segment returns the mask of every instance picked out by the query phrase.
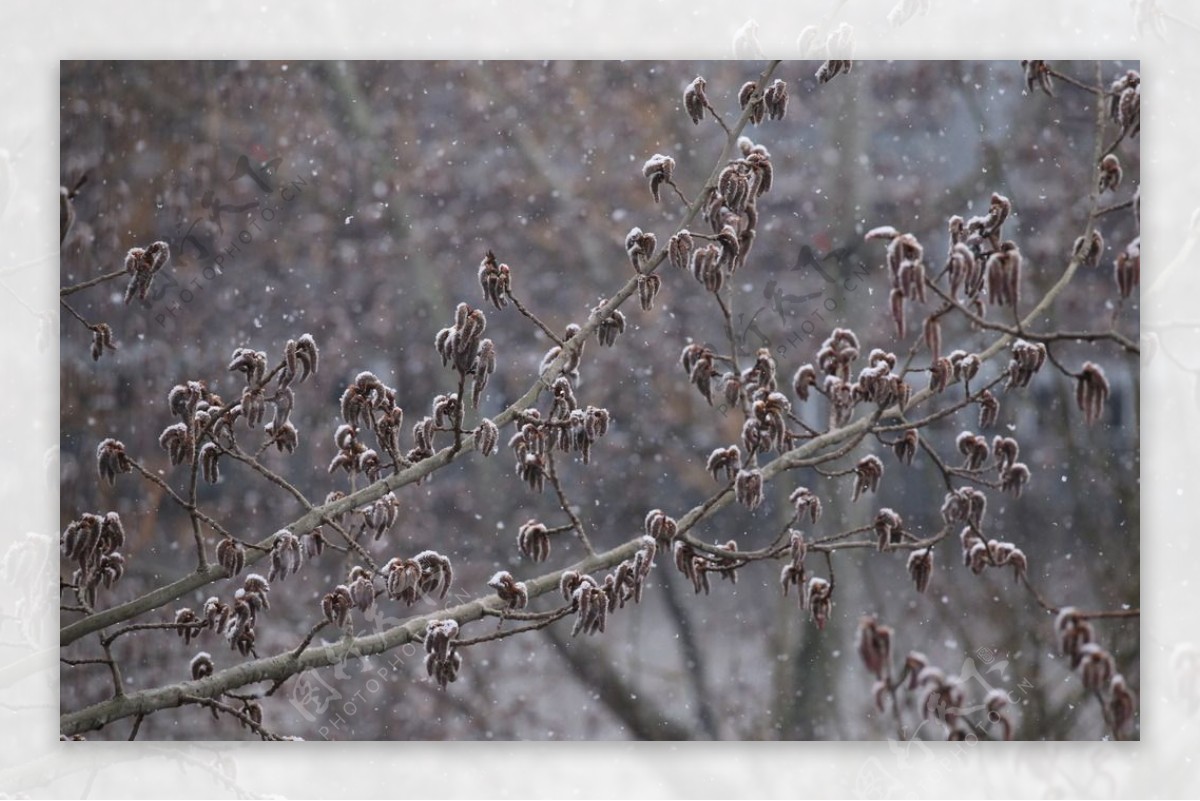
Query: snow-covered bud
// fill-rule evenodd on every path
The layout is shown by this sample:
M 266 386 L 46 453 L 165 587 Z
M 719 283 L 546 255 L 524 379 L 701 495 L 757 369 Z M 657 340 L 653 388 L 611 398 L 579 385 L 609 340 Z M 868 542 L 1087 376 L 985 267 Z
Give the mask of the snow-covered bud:
M 916 586 L 918 593 L 924 593 L 928 587 L 933 571 L 933 549 L 928 547 L 912 551 L 907 561 L 907 569 Z

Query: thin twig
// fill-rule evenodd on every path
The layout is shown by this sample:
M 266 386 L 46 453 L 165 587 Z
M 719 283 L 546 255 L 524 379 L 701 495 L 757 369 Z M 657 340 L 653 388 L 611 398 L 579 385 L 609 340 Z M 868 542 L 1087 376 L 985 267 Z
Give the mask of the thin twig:
M 730 360 L 736 374 L 740 376 L 741 372 L 737 358 L 738 346 L 732 320 L 732 313 L 730 307 L 722 296 L 719 290 L 716 292 L 712 293 L 718 304 L 722 313 L 724 321 L 726 335 L 730 344 L 732 356 Z
M 510 288 L 506 288 L 505 293 L 520 313 L 531 321 L 553 342 L 561 348 L 564 344 L 562 339 L 557 336 L 552 330 L 535 315 L 526 308 L 512 292 Z
M 244 713 L 227 704 L 212 698 L 208 698 L 192 695 L 185 695 L 180 699 L 184 703 L 189 703 L 207 707 L 236 718 L 245 726 L 265 740 L 279 741 L 286 739 L 270 731 Z
M 111 660 L 104 658 L 91 658 L 73 659 L 60 657 L 60 662 L 68 666 L 74 667 L 93 664 L 110 665 Z
M 455 644 L 457 648 L 465 648 L 482 643 L 506 638 L 521 633 L 542 629 L 561 619 L 571 613 L 571 606 L 566 606 L 557 610 L 548 616 L 530 624 L 511 629 L 495 631 L 489 634 L 470 639 L 456 640 Z
M 198 518 L 220 535 L 238 541 L 246 547 L 266 551 L 271 549 L 238 538 L 231 534 L 225 527 L 209 516 L 190 504 L 176 493 L 163 479 L 152 472 L 139 462 L 131 458 L 130 463 L 139 474 L 165 491 L 171 499 L 189 514 L 194 512 Z
M 1140 617 L 1140 609 L 1137 608 L 1127 609 L 1086 612 L 1076 612 L 1075 616 L 1082 619 L 1120 619 Z
M 1131 198 L 1129 200 L 1104 207 L 1098 208 L 1093 214 L 1094 217 L 1099 217 L 1106 214 L 1126 209 L 1132 207 L 1135 201 Z
M 951 304 L 974 324 L 981 328 L 1001 332 L 1013 336 L 1044 343 L 1064 340 L 1085 342 L 1107 340 L 1113 341 L 1129 352 L 1141 354 L 1139 345 L 1116 331 L 1099 332 L 1077 331 L 1059 331 L 1042 333 L 1030 331 L 1021 326 L 1010 326 L 989 321 L 975 314 L 955 300 L 932 281 L 927 278 L 926 285 L 947 302 Z M 1025 318 L 1025 322 L 1032 318 L 1032 313 Z
M 546 452 L 547 459 L 546 470 L 546 476 L 555 490 L 560 506 L 567 515 L 585 550 L 590 555 L 594 555 L 595 551 L 587 535 L 582 522 L 573 509 L 562 488 L 556 469 L 553 448 L 549 448 Z
M 65 297 L 91 287 L 107 281 L 122 277 L 128 274 L 124 268 L 113 272 L 102 275 L 86 281 L 65 287 L 60 289 L 60 297 Z
M 692 205 L 690 201 L 679 188 L 673 180 L 669 180 L 665 182 L 673 189 L 685 208 L 686 209 Z
M 1067 74 L 1054 69 L 1046 64 L 1046 71 L 1051 75 L 1069 85 L 1097 95 L 1102 100 L 1104 96 L 1110 94 L 1104 88 L 1090 85 L 1076 79 Z
M 184 623 L 165 622 L 161 623 L 152 623 L 132 624 L 118 629 L 103 639 L 102 644 L 107 646 L 123 635 L 138 631 L 164 629 L 179 631 L 186 629 L 193 629 L 198 632 L 208 627 L 209 623 L 203 620 Z
M 329 624 L 329 620 L 322 620 L 313 626 L 299 645 L 291 652 L 292 658 L 299 658 L 302 653 L 308 648 L 317 633 L 318 633 Z

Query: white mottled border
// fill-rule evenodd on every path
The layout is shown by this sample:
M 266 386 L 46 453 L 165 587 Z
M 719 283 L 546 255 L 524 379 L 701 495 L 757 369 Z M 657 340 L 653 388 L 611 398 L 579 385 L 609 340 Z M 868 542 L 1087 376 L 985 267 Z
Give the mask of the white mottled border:
M 1200 451 L 1196 378 L 1158 355 L 1143 366 L 1143 682 L 1141 743 L 1012 744 L 892 749 L 886 744 L 481 744 L 383 743 L 266 746 L 259 744 L 62 744 L 57 741 L 57 612 L 51 594 L 57 514 L 55 447 L 57 443 L 57 244 L 54 195 L 58 174 L 58 60 L 81 58 L 626 58 L 799 57 L 797 38 L 806 25 L 845 22 L 852 27 L 855 58 L 1141 58 L 1146 96 L 1141 147 L 1146 235 L 1143 325 L 1196 316 L 1200 193 L 1200 160 L 1195 157 L 1200 8 L 1183 0 L 953 2 L 949 0 L 839 0 L 736 3 L 702 6 L 697 2 L 622 0 L 547 2 L 343 2 L 243 3 L 195 0 L 187 2 L 6 3 L 0 10 L 0 335 L 0 413 L 0 552 L 26 538 L 45 547 L 49 567 L 0 584 L 0 612 L 11 615 L 31 604 L 43 611 L 45 651 L 0 648 L 0 793 L 41 796 L 498 796 L 533 797 L 782 796 L 813 795 L 902 797 L 1195 795 L 1200 789 L 1193 744 L 1200 740 L 1200 711 L 1187 712 L 1180 683 L 1200 678 L 1180 671 L 1179 653 L 1199 645 L 1196 528 L 1191 499 L 1200 479 L 1193 454 Z M 48 346 L 40 350 L 34 340 L 42 315 L 50 315 Z M 1190 331 L 1182 331 L 1175 349 L 1187 356 Z

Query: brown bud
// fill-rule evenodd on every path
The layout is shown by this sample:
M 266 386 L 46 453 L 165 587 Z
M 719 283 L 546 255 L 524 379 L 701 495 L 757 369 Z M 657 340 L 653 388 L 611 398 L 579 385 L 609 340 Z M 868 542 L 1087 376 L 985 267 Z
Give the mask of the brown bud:
M 918 593 L 924 593 L 927 589 L 933 572 L 933 552 L 931 547 L 913 550 L 907 561 L 907 569 L 916 586 Z
M 677 532 L 677 522 L 672 518 L 668 516 L 660 509 L 654 509 L 647 513 L 644 523 L 645 534 L 657 542 L 668 543 L 675 539 Z
M 881 680 L 886 673 L 890 673 L 890 651 L 894 632 L 891 627 L 880 624 L 874 615 L 862 617 L 859 623 L 857 642 L 858 652 L 867 670 Z
M 655 202 L 660 202 L 660 186 L 664 183 L 671 183 L 675 165 L 675 161 L 672 157 L 660 154 L 655 154 L 643 164 L 643 174 L 650 182 L 650 191 Z
M 511 285 L 511 271 L 507 264 L 499 264 L 493 252 L 488 250 L 480 265 L 478 272 L 478 278 L 483 294 L 484 300 L 491 302 L 497 310 L 504 308 L 508 303 L 507 294 Z
M 911 465 L 914 458 L 920 441 L 918 432 L 914 429 L 908 429 L 902 438 L 898 439 L 893 445 L 894 453 L 900 462 Z
M 1099 230 L 1093 229 L 1089 238 L 1081 236 L 1075 240 L 1072 254 L 1074 259 L 1083 266 L 1096 267 L 1099 263 L 1104 251 L 1104 240 Z
M 97 465 L 100 478 L 108 481 L 110 485 L 115 484 L 115 478 L 117 474 L 132 472 L 132 463 L 126 454 L 124 443 L 112 438 L 106 438 L 100 442 L 97 448 Z
M 626 321 L 624 314 L 615 308 L 598 326 L 596 330 L 598 340 L 600 345 L 609 347 L 613 346 L 619 334 L 624 332 Z
M 693 123 L 698 124 L 703 119 L 704 111 L 709 105 L 705 92 L 706 82 L 704 78 L 698 76 L 687 87 L 684 94 L 684 106 Z
M 199 652 L 192 659 L 190 665 L 190 669 L 193 680 L 199 680 L 212 675 L 214 671 L 214 665 L 211 656 L 208 652 Z
M 741 467 L 741 453 L 737 445 L 732 445 L 727 448 L 717 448 L 710 455 L 706 464 L 707 471 L 717 480 L 720 473 L 724 472 L 726 480 L 732 480 Z
M 1025 83 L 1029 94 L 1033 93 L 1035 86 L 1047 95 L 1053 97 L 1054 93 L 1050 69 L 1046 61 L 1040 60 L 1022 60 L 1021 64 L 1024 70 Z
M 519 528 L 517 539 L 518 549 L 524 557 L 536 562 L 543 562 L 549 557 L 551 545 L 548 530 L 543 524 L 533 519 L 531 519 Z
M 1110 392 L 1109 383 L 1101 367 L 1089 361 L 1085 362 L 1080 373 L 1077 378 L 1076 395 L 1077 405 L 1084 415 L 1084 420 L 1087 425 L 1091 425 L 1099 420 Z
M 985 266 L 985 272 L 989 301 L 990 305 L 1009 306 L 1015 307 L 1019 301 L 1022 258 L 1017 246 L 1012 241 L 1005 241 L 999 250 L 989 256 Z
M 1055 626 L 1059 639 L 1061 653 L 1072 658 L 1072 670 L 1079 665 L 1081 648 L 1093 640 L 1093 633 L 1091 625 L 1079 615 L 1078 611 L 1073 607 L 1065 607 L 1060 610 L 1056 620 Z
M 772 120 L 780 120 L 785 117 L 788 103 L 787 83 L 777 78 L 766 89 L 763 96 L 768 118 Z
M 476 428 L 474 435 L 474 444 L 477 450 L 485 457 L 494 454 L 497 450 L 499 430 L 495 423 L 488 418 L 482 418 Z
M 1133 720 L 1136 709 L 1136 703 L 1132 692 L 1121 674 L 1114 674 L 1109 685 L 1109 697 L 1108 706 L 1113 722 L 1113 731 L 1119 735 Z
M 506 609 L 517 610 L 525 608 L 528 604 L 529 598 L 528 589 L 524 582 L 516 581 L 508 571 L 498 571 L 488 582 L 488 586 L 497 591 L 498 596 L 504 604 Z
M 1140 283 L 1140 237 L 1117 255 L 1114 267 L 1114 278 L 1122 299 L 1128 299 Z
M 819 497 L 806 487 L 799 487 L 789 495 L 789 500 L 793 505 L 798 520 L 807 514 L 812 524 L 816 524 L 822 514 L 822 505 Z
M 218 564 L 222 566 L 231 577 L 237 575 L 242 571 L 245 561 L 245 551 L 242 545 L 233 539 L 226 537 L 217 546 L 216 553 Z
M 1030 470 L 1026 465 L 1020 462 L 1015 462 L 1003 468 L 1000 475 L 1001 484 L 1003 491 L 1011 492 L 1014 496 L 1019 498 L 1025 486 L 1030 481 Z
M 890 550 L 892 546 L 900 542 L 902 538 L 903 526 L 902 517 L 890 508 L 883 508 L 877 514 L 874 521 L 874 528 L 877 539 L 877 549 L 881 551 Z
M 737 501 L 751 510 L 755 509 L 763 502 L 763 479 L 760 471 L 756 469 L 743 469 L 738 471 L 735 480 L 735 488 Z
M 1008 369 L 1008 380 L 1006 384 L 1006 388 L 1019 388 L 1026 387 L 1033 376 L 1040 370 L 1046 359 L 1046 347 L 1040 343 L 1031 343 L 1022 339 L 1018 339 L 1013 342 L 1012 349 L 1012 357 Z
M 1079 647 L 1079 668 L 1085 689 L 1091 692 L 1098 692 L 1108 688 L 1115 671 L 1114 663 L 1111 654 L 1095 643 L 1089 642 Z
M 654 301 L 661 288 L 661 278 L 656 274 L 639 275 L 637 281 L 637 286 L 640 305 L 643 311 L 652 311 Z
M 939 318 L 935 316 L 930 316 L 925 321 L 923 328 L 924 337 L 926 345 L 929 349 L 933 360 L 938 360 L 941 350 L 941 326 Z
M 868 455 L 859 460 L 854 469 L 856 477 L 852 500 L 856 500 L 867 491 L 876 492 L 884 470 L 882 462 L 873 455 Z
M 826 83 L 839 74 L 844 73 L 848 74 L 852 71 L 853 60 L 835 60 L 831 59 L 822 63 L 815 74 L 816 78 L 820 84 Z
M 901 289 L 896 288 L 891 291 L 890 298 L 890 308 L 892 320 L 896 328 L 898 338 L 904 338 L 906 333 L 905 308 L 905 295 Z
M 990 449 L 986 438 L 980 435 L 975 435 L 968 431 L 961 432 L 956 440 L 957 449 L 966 459 L 964 470 L 977 470 L 986 462 L 990 454 Z
M 668 242 L 668 255 L 672 265 L 679 269 L 686 269 L 689 264 L 690 258 L 694 245 L 694 241 L 690 232 L 685 229 L 672 236 Z
M 831 610 L 832 602 L 832 583 L 820 577 L 814 577 L 809 580 L 807 591 L 806 601 L 814 622 L 819 630 L 823 630 Z

